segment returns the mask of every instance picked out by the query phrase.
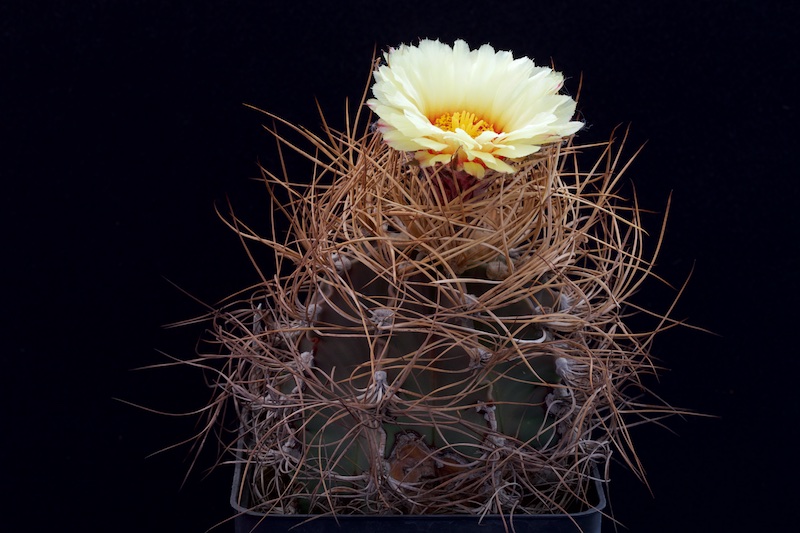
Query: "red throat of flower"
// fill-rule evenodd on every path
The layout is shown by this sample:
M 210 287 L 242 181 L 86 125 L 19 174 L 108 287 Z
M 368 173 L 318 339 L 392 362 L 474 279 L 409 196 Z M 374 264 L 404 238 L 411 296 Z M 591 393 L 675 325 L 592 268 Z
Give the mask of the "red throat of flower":
M 449 166 L 442 165 L 436 171 L 430 174 L 431 184 L 440 201 L 447 203 L 460 196 L 465 200 L 472 198 L 478 192 L 483 189 L 486 184 L 488 184 L 488 180 L 480 180 L 473 176 L 462 170 L 456 170 Z

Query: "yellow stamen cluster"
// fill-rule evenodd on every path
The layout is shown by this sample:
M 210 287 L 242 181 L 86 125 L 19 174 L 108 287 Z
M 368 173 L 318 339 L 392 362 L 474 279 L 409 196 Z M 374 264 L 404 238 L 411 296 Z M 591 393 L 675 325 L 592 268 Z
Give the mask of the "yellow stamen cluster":
M 446 131 L 455 131 L 459 128 L 463 130 L 469 135 L 474 138 L 486 131 L 494 131 L 494 125 L 489 123 L 482 119 L 478 119 L 474 113 L 470 113 L 466 111 L 447 113 L 441 115 L 433 121 L 434 126 Z

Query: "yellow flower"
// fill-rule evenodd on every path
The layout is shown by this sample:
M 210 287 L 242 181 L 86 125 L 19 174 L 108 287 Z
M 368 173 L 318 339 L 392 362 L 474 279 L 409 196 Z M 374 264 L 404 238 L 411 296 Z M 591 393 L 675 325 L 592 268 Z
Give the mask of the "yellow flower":
M 457 169 L 481 179 L 487 169 L 506 173 L 515 171 L 509 163 L 526 157 L 540 150 L 542 145 L 557 142 L 580 129 L 584 123 L 571 120 L 577 103 L 569 96 L 557 94 L 563 84 L 563 75 L 549 68 L 537 66 L 528 57 L 514 58 L 510 52 L 496 51 L 488 44 L 472 51 L 462 39 L 451 47 L 438 41 L 422 40 L 418 46 L 403 45 L 384 54 L 386 63 L 374 71 L 373 98 L 366 102 L 379 118 L 378 127 L 388 145 L 397 150 L 413 152 L 422 166 L 454 162 Z

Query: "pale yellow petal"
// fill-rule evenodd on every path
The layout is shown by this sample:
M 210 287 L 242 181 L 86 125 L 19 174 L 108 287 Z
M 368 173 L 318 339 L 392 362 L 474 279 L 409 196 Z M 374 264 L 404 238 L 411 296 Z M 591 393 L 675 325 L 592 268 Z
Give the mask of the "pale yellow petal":
M 374 71 L 373 97 L 367 103 L 379 119 L 378 128 L 387 144 L 397 150 L 414 152 L 421 165 L 452 164 L 477 177 L 483 176 L 486 168 L 501 172 L 514 172 L 511 162 L 527 157 L 540 150 L 542 145 L 555 142 L 578 131 L 584 124 L 571 120 L 575 110 L 575 101 L 568 96 L 559 94 L 565 78 L 550 68 L 538 66 L 527 57 L 514 58 L 510 52 L 497 50 L 486 44 L 472 51 L 464 40 L 458 40 L 451 46 L 435 40 L 423 40 L 416 46 L 403 45 L 384 54 L 386 63 Z

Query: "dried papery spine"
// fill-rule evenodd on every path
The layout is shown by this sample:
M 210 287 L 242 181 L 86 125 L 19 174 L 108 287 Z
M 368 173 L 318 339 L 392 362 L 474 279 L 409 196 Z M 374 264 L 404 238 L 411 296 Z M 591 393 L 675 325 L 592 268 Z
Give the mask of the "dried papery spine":
M 265 280 L 251 301 L 233 302 L 219 313 L 214 336 L 226 365 L 217 384 L 221 399 L 232 399 L 240 419 L 248 486 L 255 509 L 273 513 L 533 513 L 562 511 L 585 499 L 595 465 L 602 469 L 614 452 L 636 469 L 639 465 L 628 438 L 626 416 L 669 410 L 635 403 L 633 390 L 641 391 L 641 375 L 653 370 L 647 351 L 649 336 L 631 333 L 624 323 L 624 308 L 634 290 L 650 274 L 650 262 L 643 257 L 643 232 L 636 211 L 617 196 L 617 154 L 611 142 L 595 146 L 551 145 L 509 174 L 488 174 L 478 186 L 454 192 L 442 189 L 448 171 L 409 164 L 408 157 L 385 146 L 377 134 L 331 133 L 328 142 L 304 131 L 318 151 L 308 155 L 321 169 L 307 187 L 296 186 L 265 171 L 265 181 L 276 205 L 292 218 L 287 240 L 265 239 L 243 231 L 243 237 L 267 243 L 275 251 L 279 275 Z M 585 171 L 578 163 L 578 153 L 595 149 L 602 153 Z M 275 189 L 287 189 L 291 200 L 280 205 Z

